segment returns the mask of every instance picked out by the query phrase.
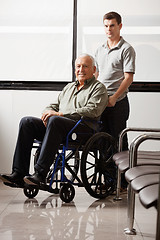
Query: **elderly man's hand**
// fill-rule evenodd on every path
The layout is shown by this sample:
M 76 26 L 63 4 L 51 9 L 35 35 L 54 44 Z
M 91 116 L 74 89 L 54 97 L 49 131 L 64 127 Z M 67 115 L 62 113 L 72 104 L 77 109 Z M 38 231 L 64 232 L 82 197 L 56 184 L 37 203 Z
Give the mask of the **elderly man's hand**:
M 63 113 L 54 111 L 55 110 L 48 110 L 43 113 L 41 118 L 45 126 L 47 125 L 48 118 L 52 116 L 63 116 Z

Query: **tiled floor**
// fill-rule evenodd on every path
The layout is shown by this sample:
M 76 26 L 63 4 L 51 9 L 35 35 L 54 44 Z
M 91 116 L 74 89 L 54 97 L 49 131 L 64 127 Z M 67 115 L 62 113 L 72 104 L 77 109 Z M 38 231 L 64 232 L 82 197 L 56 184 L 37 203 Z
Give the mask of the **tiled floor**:
M 75 188 L 76 194 L 74 201 L 68 204 L 62 202 L 58 195 L 52 195 L 49 193 L 40 191 L 35 198 L 36 199 L 28 200 L 24 194 L 22 189 L 14 189 L 6 186 L 0 181 L 0 240 L 57 240 L 61 239 L 74 240 L 123 240 L 151 240 L 155 239 L 156 219 L 156 210 L 153 208 L 147 210 L 142 207 L 136 198 L 136 214 L 135 227 L 138 235 L 132 236 L 125 235 L 123 231 L 127 224 L 127 195 L 123 193 L 123 201 L 113 202 L 113 195 L 103 200 L 97 200 L 88 195 L 84 188 Z

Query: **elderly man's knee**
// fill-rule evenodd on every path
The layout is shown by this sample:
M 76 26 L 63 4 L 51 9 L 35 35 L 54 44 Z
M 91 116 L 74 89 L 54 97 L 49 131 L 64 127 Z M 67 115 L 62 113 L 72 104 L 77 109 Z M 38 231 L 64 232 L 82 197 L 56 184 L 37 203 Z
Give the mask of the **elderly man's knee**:
M 20 121 L 20 125 L 25 125 L 31 122 L 32 117 L 31 117 L 25 116 L 27 117 L 23 117 Z
M 63 123 L 63 117 L 59 116 L 51 116 L 48 120 L 48 124 L 46 125 L 51 126 L 49 125 L 53 126 L 57 126 L 57 127 L 62 125 Z
M 43 123 L 41 119 L 40 118 L 36 118 L 31 116 L 25 116 L 27 117 L 23 117 L 20 122 L 20 127 L 30 127 L 28 128 L 38 126 L 40 127 L 43 127 Z

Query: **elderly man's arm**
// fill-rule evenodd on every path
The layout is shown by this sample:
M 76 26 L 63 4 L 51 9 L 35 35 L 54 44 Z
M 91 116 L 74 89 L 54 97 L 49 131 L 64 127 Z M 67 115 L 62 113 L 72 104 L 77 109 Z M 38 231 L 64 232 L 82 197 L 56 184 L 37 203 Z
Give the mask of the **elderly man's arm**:
M 41 118 L 45 126 L 46 126 L 48 119 L 52 116 L 63 116 L 63 113 L 61 112 L 59 112 L 59 101 L 61 100 L 59 100 L 61 93 L 60 93 L 58 97 L 55 101 L 55 102 L 46 107 L 42 114 Z

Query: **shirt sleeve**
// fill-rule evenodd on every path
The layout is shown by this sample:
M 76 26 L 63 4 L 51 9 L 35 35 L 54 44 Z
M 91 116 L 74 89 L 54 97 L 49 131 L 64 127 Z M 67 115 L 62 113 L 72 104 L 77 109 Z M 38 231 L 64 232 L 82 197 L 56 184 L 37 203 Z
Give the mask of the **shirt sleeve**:
M 46 107 L 44 111 L 49 110 L 53 110 L 57 112 L 59 112 L 59 106 L 61 99 L 64 95 L 67 87 L 67 85 L 66 85 L 59 94 L 54 103 L 52 103 Z
M 134 50 L 132 46 L 129 47 L 129 48 L 125 50 L 123 57 L 123 64 L 124 72 L 128 72 L 135 73 L 135 59 L 136 55 Z

